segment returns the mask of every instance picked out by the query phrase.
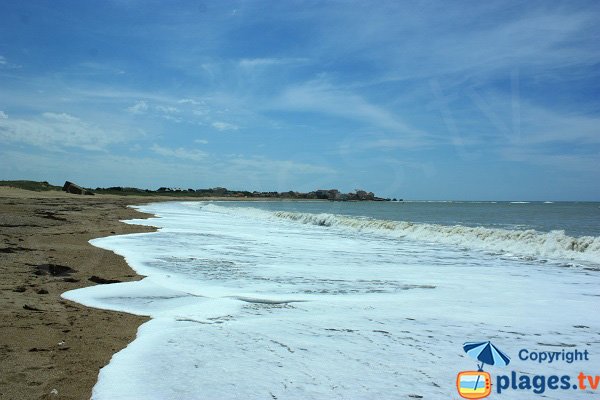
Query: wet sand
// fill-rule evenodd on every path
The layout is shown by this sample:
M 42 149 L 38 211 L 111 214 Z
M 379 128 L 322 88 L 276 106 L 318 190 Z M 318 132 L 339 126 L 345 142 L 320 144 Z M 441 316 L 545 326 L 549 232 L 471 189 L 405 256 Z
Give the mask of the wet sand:
M 92 309 L 62 299 L 60 295 L 67 290 L 114 281 L 129 281 L 142 279 L 132 271 L 123 258 L 111 252 L 91 246 L 88 241 L 93 238 L 126 233 L 153 231 L 150 227 L 126 225 L 118 220 L 149 216 L 130 209 L 127 205 L 170 200 L 164 197 L 79 196 L 58 192 L 36 192 L 1 187 L 0 192 L 0 314 L 0 399 L 89 399 L 100 369 L 108 363 L 113 354 L 123 348 L 134 339 L 138 328 L 147 318 L 122 313 Z

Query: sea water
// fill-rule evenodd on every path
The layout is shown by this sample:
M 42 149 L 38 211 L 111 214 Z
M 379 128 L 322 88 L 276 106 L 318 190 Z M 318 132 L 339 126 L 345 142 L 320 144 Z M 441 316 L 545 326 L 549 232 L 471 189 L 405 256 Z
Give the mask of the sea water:
M 483 366 L 493 377 L 517 371 L 519 375 L 570 375 L 574 384 L 580 371 L 600 376 L 600 318 L 596 310 L 600 297 L 600 209 L 598 203 L 444 203 L 214 202 L 172 202 L 135 207 L 157 217 L 126 222 L 159 227 L 158 232 L 115 236 L 92 240 L 92 244 L 119 253 L 144 279 L 138 282 L 95 286 L 64 293 L 64 297 L 89 306 L 149 316 L 153 319 L 141 326 L 136 339 L 103 367 L 93 391 L 93 399 L 457 399 L 456 373 L 477 368 L 477 361 L 463 353 L 463 342 L 490 340 L 513 360 L 508 366 Z M 589 350 L 589 361 L 541 363 L 517 357 L 521 349 L 536 351 Z M 598 390 L 545 390 L 546 399 L 591 399 L 598 395 Z M 530 399 L 539 396 L 530 390 L 506 390 L 501 396 L 513 399 Z

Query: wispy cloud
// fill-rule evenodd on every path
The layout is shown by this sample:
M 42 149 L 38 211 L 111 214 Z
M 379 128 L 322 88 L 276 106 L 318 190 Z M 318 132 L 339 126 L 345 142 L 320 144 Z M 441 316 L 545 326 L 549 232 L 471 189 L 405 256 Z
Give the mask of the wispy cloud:
M 268 66 L 276 65 L 281 64 L 281 60 L 274 58 L 255 58 L 253 59 L 243 59 L 239 61 L 239 65 L 244 68 L 250 68 Z
M 591 173 L 596 176 L 596 179 L 600 178 L 600 172 L 598 168 L 598 164 L 600 159 L 600 152 L 596 151 L 588 152 L 580 152 L 568 154 L 553 152 L 549 149 L 545 149 L 525 147 L 506 147 L 497 149 L 504 159 L 521 163 L 545 167 L 549 174 L 556 176 L 558 171 L 573 171 Z
M 205 160 L 207 156 L 207 153 L 200 150 L 195 149 L 177 148 L 173 148 L 163 147 L 155 144 L 151 147 L 151 151 L 157 154 L 162 156 L 194 161 L 198 161 Z
M 4 56 L 0 55 L 0 68 L 4 69 L 5 71 L 10 70 L 17 70 L 23 67 L 19 64 L 15 64 L 14 62 L 9 62 L 9 60 Z
M 528 99 L 521 99 L 518 92 L 513 92 L 508 94 L 488 93 L 484 95 L 473 90 L 467 90 L 464 96 L 472 102 L 474 107 L 469 111 L 473 120 L 488 125 L 492 128 L 491 132 L 500 143 L 504 145 L 508 144 L 522 146 L 558 144 L 584 145 L 600 143 L 600 118 L 592 113 L 581 110 L 567 110 L 552 108 L 535 103 Z M 456 118 L 464 122 L 464 110 L 459 110 Z M 451 111 L 446 104 L 446 112 L 451 118 Z M 490 135 L 486 138 L 480 137 L 489 143 Z
M 73 116 L 66 113 L 58 113 L 46 112 L 42 114 L 43 117 L 51 121 L 56 121 L 61 123 L 70 124 L 74 123 L 79 125 L 82 121 L 78 118 Z
M 126 72 L 122 69 L 110 64 L 106 63 L 102 63 L 86 61 L 81 63 L 78 66 L 86 73 L 91 74 L 95 74 L 102 75 L 100 74 L 120 75 L 124 75 Z
M 211 124 L 212 127 L 220 131 L 224 131 L 237 130 L 239 129 L 239 126 L 229 123 L 220 121 L 216 121 Z
M 154 108 L 158 111 L 162 113 L 169 114 L 174 114 L 179 113 L 182 111 L 177 108 L 172 106 L 168 106 L 158 105 Z
M 200 105 L 204 103 L 197 101 L 193 99 L 188 98 L 184 98 L 177 101 L 177 103 L 182 104 Z
M 126 110 L 133 114 L 142 114 L 148 111 L 148 104 L 144 101 L 139 101 L 130 107 Z
M 431 86 L 436 97 L 436 107 L 443 119 L 448 136 L 457 151 L 464 159 L 473 149 L 480 153 L 495 153 L 499 160 L 524 162 L 534 165 L 549 165 L 553 162 L 562 163 L 580 156 L 591 157 L 590 150 L 596 148 L 600 142 L 600 119 L 592 113 L 581 110 L 564 110 L 544 106 L 529 99 L 520 98 L 518 76 L 513 74 L 511 81 L 512 90 L 508 93 L 493 91 L 478 91 L 471 88 L 445 96 L 436 80 Z M 590 165 L 589 163 L 573 162 L 572 165 Z M 584 148 L 586 153 L 581 153 Z
M 396 134 L 395 144 L 399 146 L 412 147 L 426 144 L 430 141 L 427 133 L 406 123 L 401 117 L 381 106 L 371 103 L 358 94 L 335 87 L 325 82 L 313 81 L 300 85 L 292 86 L 286 89 L 281 96 L 271 107 L 281 109 L 295 111 L 302 111 L 333 116 L 361 122 L 370 129 Z
M 439 14 L 440 4 L 435 1 L 426 4 L 412 5 L 388 2 L 385 6 L 371 7 L 366 4 L 344 10 L 334 7 L 328 8 L 323 12 L 330 20 L 324 19 L 316 50 L 320 57 L 330 59 L 329 54 L 344 56 L 357 63 L 363 63 L 376 73 L 365 77 L 366 81 L 429 79 L 435 77 L 444 77 L 457 83 L 472 80 L 491 79 L 498 73 L 519 66 L 537 75 L 555 74 L 564 69 L 576 66 L 591 66 L 598 63 L 600 59 L 596 43 L 597 32 L 593 33 L 598 13 L 585 11 L 585 7 L 565 7 L 556 3 L 556 7 L 547 7 L 534 3 L 523 4 L 519 7 L 508 6 L 504 3 L 490 2 L 472 7 L 463 4 L 444 8 L 444 12 Z M 362 23 L 354 25 L 351 40 L 347 30 L 340 30 L 338 26 L 349 26 L 358 20 Z
M 253 68 L 262 67 L 279 66 L 295 64 L 302 64 L 310 61 L 306 58 L 244 58 L 239 61 L 239 66 L 243 68 Z
M 598 117 L 577 113 L 551 110 L 529 104 L 523 104 L 520 113 L 522 119 L 521 124 L 521 134 L 517 136 L 516 144 L 529 144 L 540 145 L 552 143 L 561 144 L 581 145 L 600 144 L 600 118 Z
M 8 119 L 8 115 L 3 111 L 0 110 L 0 119 Z

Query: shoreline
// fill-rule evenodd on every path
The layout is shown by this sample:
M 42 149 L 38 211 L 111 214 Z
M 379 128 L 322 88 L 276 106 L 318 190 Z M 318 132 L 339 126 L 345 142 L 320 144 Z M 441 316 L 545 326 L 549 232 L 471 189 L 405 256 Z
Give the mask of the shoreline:
M 94 247 L 88 240 L 107 236 L 156 231 L 155 227 L 125 224 L 121 220 L 151 218 L 152 214 L 146 214 L 128 206 L 157 202 L 189 200 L 182 198 L 102 195 L 82 196 L 58 192 L 37 192 L 11 188 L 0 188 L 0 269 L 2 276 L 0 295 L 4 304 L 0 326 L 0 398 L 21 399 L 89 399 L 100 369 L 109 363 L 111 357 L 135 339 L 138 327 L 150 318 L 88 307 L 64 299 L 60 296 L 66 291 L 114 281 L 135 281 L 144 278 L 132 270 L 124 258 L 110 251 Z
M 98 196 L 81 196 L 62 193 L 44 193 L 0 188 L 0 270 L 3 278 L 0 285 L 0 293 L 5 305 L 2 310 L 0 353 L 0 398 L 21 399 L 89 399 L 100 369 L 107 365 L 113 356 L 131 343 L 136 337 L 140 325 L 152 318 L 85 306 L 62 298 L 63 293 L 73 289 L 87 287 L 115 280 L 121 282 L 141 280 L 144 276 L 135 273 L 122 256 L 89 244 L 90 239 L 141 232 L 155 232 L 157 227 L 125 224 L 120 220 L 150 218 L 154 216 L 132 207 L 152 203 L 218 200 L 193 198 Z M 536 292 L 542 294 L 538 301 L 551 301 L 552 282 L 562 283 L 562 269 L 552 275 L 552 270 Z M 565 329 L 577 335 L 594 330 L 591 321 L 577 318 L 555 329 Z M 418 280 L 405 288 L 447 290 L 455 284 L 437 285 L 432 282 L 423 283 Z M 140 384 L 129 395 L 134 398 L 152 385 L 149 376 L 136 380 Z M 208 223 L 216 233 L 223 234 L 227 226 L 232 227 L 229 233 L 240 230 L 238 223 L 218 224 Z M 213 336 L 209 354 L 222 344 L 218 336 Z M 512 277 L 521 277 L 519 261 L 515 261 L 518 273 L 503 274 Z M 315 326 L 315 332 L 329 331 L 330 326 Z M 113 294 L 115 300 L 122 296 L 128 304 L 130 296 L 126 294 Z M 396 248 L 389 255 L 391 262 L 396 263 Z M 446 272 L 439 270 L 441 280 L 448 283 Z M 131 377 L 122 370 L 112 377 Z M 157 244 L 148 241 L 148 251 Z M 476 290 L 471 298 L 482 298 Z M 463 274 L 455 273 L 453 279 L 459 279 Z M 145 209 L 162 215 L 158 209 Z M 514 278 L 517 284 L 523 283 L 521 278 Z M 344 332 L 345 320 L 338 331 Z M 348 252 L 354 251 L 356 246 L 350 246 Z M 99 397 L 103 389 L 98 385 Z M 327 248 L 336 248 L 337 242 Z M 358 264 L 367 264 L 367 258 Z M 115 388 L 124 386 L 117 382 Z M 531 282 L 524 282 L 529 289 Z M 464 331 L 456 337 L 464 337 Z M 146 395 L 158 392 L 150 390 Z M 147 358 L 142 366 L 151 361 Z M 540 333 L 553 333 L 535 330 Z

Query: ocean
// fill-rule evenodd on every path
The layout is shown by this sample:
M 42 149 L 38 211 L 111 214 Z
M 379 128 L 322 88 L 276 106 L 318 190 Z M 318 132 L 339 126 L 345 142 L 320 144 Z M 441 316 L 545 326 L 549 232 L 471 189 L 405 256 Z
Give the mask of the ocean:
M 136 339 L 101 369 L 92 399 L 459 399 L 456 382 L 459 371 L 477 371 L 477 362 L 462 351 L 464 342 L 490 341 L 512 359 L 508 366 L 486 365 L 482 369 L 491 373 L 493 396 L 514 399 L 592 399 L 600 390 L 575 388 L 580 371 L 592 376 L 600 375 L 600 318 L 596 310 L 600 299 L 600 203 L 532 202 L 170 202 L 135 207 L 157 217 L 126 222 L 160 227 L 158 232 L 96 238 L 90 243 L 124 256 L 135 271 L 147 277 L 138 282 L 94 286 L 63 293 L 63 297 L 89 306 L 149 316 L 153 319 L 141 326 Z M 552 352 L 562 354 L 588 350 L 588 360 L 540 362 L 529 355 Z M 552 375 L 571 378 L 563 388 L 549 383 Z M 503 389 L 504 378 L 520 382 Z

